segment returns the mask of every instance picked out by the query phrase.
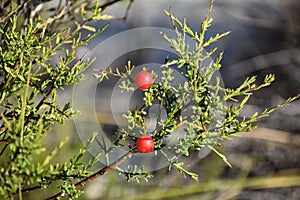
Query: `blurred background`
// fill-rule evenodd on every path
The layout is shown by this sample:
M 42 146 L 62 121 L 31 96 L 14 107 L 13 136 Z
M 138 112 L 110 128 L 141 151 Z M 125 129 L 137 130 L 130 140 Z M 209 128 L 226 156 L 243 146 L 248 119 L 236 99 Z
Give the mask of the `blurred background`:
M 198 199 L 213 199 L 222 200 L 226 199 L 253 200 L 267 199 L 278 200 L 284 199 L 289 200 L 300 199 L 300 100 L 294 102 L 289 106 L 279 110 L 266 119 L 258 122 L 258 128 L 250 133 L 241 133 L 241 137 L 236 137 L 231 141 L 226 141 L 220 151 L 225 154 L 233 167 L 229 167 L 216 155 L 212 152 L 204 157 L 194 156 L 185 161 L 190 164 L 189 169 L 198 173 L 200 178 L 198 183 L 184 178 L 174 170 L 170 172 L 165 168 L 156 171 L 149 183 L 129 183 L 116 173 L 111 172 L 86 186 L 86 193 L 80 198 L 89 200 L 104 199 L 185 199 L 189 200 Z M 237 87 L 248 76 L 256 75 L 261 82 L 266 74 L 276 74 L 276 80 L 271 86 L 255 93 L 243 111 L 243 115 L 250 116 L 257 111 L 262 111 L 283 102 L 287 98 L 300 93 L 300 0 L 287 0 L 283 1 L 275 0 L 216 0 L 212 14 L 214 21 L 213 26 L 208 30 L 207 37 L 225 31 L 231 31 L 231 34 L 217 43 L 219 51 L 225 51 L 222 63 L 221 75 L 226 87 Z M 92 50 L 99 44 L 114 35 L 126 30 L 142 27 L 158 27 L 171 29 L 169 18 L 162 11 L 171 7 L 173 14 L 182 20 L 185 16 L 189 25 L 194 31 L 199 29 L 207 11 L 209 0 L 135 0 L 118 2 L 104 12 L 113 15 L 118 19 L 111 19 L 109 28 L 92 41 L 87 48 Z M 121 55 L 115 55 L 119 46 L 115 44 L 104 50 L 117 57 L 110 65 L 114 67 L 124 67 L 129 59 L 135 65 L 141 65 L 149 63 L 164 63 L 165 56 L 172 56 L 170 53 L 153 49 L 144 49 L 131 52 Z M 116 129 L 116 123 L 111 116 L 111 98 L 116 79 L 106 82 L 97 88 L 96 103 L 97 114 L 103 130 L 112 131 Z M 48 141 L 55 143 L 67 135 L 72 135 L 72 142 L 56 160 L 63 160 L 82 144 L 74 126 L 75 122 L 71 121 L 65 125 L 55 127 Z M 62 100 L 70 100 L 72 91 L 62 92 Z M 104 23 L 92 24 L 97 27 L 101 27 Z M 122 108 L 122 95 L 119 100 Z

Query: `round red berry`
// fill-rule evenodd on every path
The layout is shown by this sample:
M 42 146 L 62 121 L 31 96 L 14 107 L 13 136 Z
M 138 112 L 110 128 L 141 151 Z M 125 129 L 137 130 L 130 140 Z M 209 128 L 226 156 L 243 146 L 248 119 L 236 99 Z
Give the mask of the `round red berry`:
M 143 90 L 147 89 L 152 85 L 153 81 L 153 75 L 149 72 L 145 71 L 141 71 L 137 73 L 134 80 L 136 85 L 141 89 Z
M 149 153 L 153 151 L 154 147 L 154 142 L 152 137 L 148 136 L 144 135 L 146 136 L 142 136 L 137 139 L 136 143 L 136 147 L 138 151 L 138 152 L 143 153 Z

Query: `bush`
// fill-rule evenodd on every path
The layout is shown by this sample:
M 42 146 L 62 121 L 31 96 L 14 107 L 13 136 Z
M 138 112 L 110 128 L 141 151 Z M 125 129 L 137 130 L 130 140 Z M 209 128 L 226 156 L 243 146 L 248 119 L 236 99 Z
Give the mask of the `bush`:
M 220 78 L 214 74 L 220 69 L 223 52 L 219 54 L 216 60 L 206 65 L 205 61 L 216 52 L 218 48 L 212 48 L 208 53 L 204 50 L 230 32 L 215 35 L 206 40 L 205 35 L 213 20 L 210 14 L 212 9 L 213 1 L 211 2 L 208 12 L 199 32 L 195 32 L 189 28 L 185 20 L 181 21 L 174 16 L 171 11 L 166 11 L 176 34 L 176 38 L 171 38 L 163 32 L 162 36 L 178 54 L 178 59 L 169 60 L 161 66 L 162 72 L 160 81 L 143 90 L 143 106 L 134 110 L 130 110 L 123 117 L 128 120 L 128 127 L 119 130 L 110 150 L 105 148 L 105 140 L 99 140 L 106 154 L 118 147 L 126 147 L 128 152 L 116 161 L 93 173 L 90 170 L 102 152 L 86 164 L 82 159 L 91 143 L 96 139 L 96 133 L 68 162 L 58 163 L 53 161 L 57 153 L 68 140 L 62 140 L 51 152 L 40 142 L 48 134 L 51 126 L 57 123 L 62 124 L 76 113 L 67 102 L 63 107 L 58 104 L 58 91 L 77 83 L 84 78 L 84 72 L 95 59 L 82 58 L 76 59 L 75 52 L 78 47 L 85 45 L 92 39 L 106 29 L 106 25 L 98 30 L 89 24 L 91 22 L 111 19 L 113 17 L 102 13 L 108 6 L 119 1 L 112 1 L 104 4 L 75 1 L 65 5 L 58 5 L 55 9 L 43 14 L 48 18 L 41 17 L 40 10 L 43 4 L 37 4 L 33 1 L 17 4 L 13 1 L 6 1 L 1 3 L 0 33 L 1 39 L 0 71 L 1 75 L 0 89 L 1 117 L 0 143 L 1 147 L 0 188 L 0 194 L 4 199 L 18 197 L 22 199 L 23 192 L 46 188 L 53 184 L 59 184 L 60 193 L 50 198 L 54 198 L 67 195 L 72 199 L 82 195 L 81 187 L 110 170 L 115 168 L 129 180 L 142 178 L 146 180 L 152 177 L 151 173 L 130 165 L 127 172 L 116 167 L 137 152 L 134 142 L 141 136 L 147 134 L 144 118 L 147 114 L 147 110 L 155 101 L 166 108 L 166 118 L 162 119 L 159 112 L 155 130 L 148 134 L 153 138 L 155 145 L 155 151 L 159 151 L 169 163 L 170 169 L 174 167 L 182 174 L 197 180 L 197 175 L 186 168 L 187 164 L 180 160 L 180 155 L 189 156 L 191 151 L 200 151 L 204 147 L 210 148 L 230 166 L 225 156 L 218 152 L 215 147 L 221 145 L 219 141 L 226 139 L 240 132 L 246 132 L 255 128 L 255 122 L 259 119 L 267 116 L 277 109 L 295 100 L 298 96 L 288 99 L 283 103 L 261 113 L 254 113 L 250 119 L 239 115 L 240 111 L 251 96 L 253 92 L 269 85 L 275 80 L 274 75 L 267 75 L 261 84 L 255 85 L 256 77 L 249 77 L 239 87 L 232 89 L 223 87 Z M 124 91 L 133 91 L 135 86 L 131 74 L 134 68 L 129 61 L 126 72 L 110 69 L 94 74 L 100 81 L 113 76 L 125 79 L 120 86 Z M 172 137 L 173 131 L 184 125 L 186 134 L 173 144 L 166 146 L 165 139 Z M 179 70 L 186 79 L 184 84 L 173 85 L 174 70 Z M 193 39 L 196 45 L 195 50 L 190 50 L 185 42 L 187 36 Z M 50 60 L 55 56 L 59 56 L 59 62 L 54 65 Z M 87 36 L 82 36 L 82 30 L 90 32 Z M 171 157 L 167 152 L 172 152 L 176 156 Z M 158 74 L 152 73 L 153 77 L 157 78 Z M 182 115 L 188 110 L 189 115 Z M 74 25 L 69 28 L 69 22 Z M 37 158 L 43 154 L 43 159 Z

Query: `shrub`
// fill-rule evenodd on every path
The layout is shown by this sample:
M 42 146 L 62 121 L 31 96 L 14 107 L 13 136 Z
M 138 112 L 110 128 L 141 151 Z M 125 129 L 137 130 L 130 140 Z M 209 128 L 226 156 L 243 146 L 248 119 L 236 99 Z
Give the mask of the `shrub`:
M 176 38 L 172 38 L 162 32 L 162 36 L 178 54 L 178 58 L 167 61 L 162 67 L 162 79 L 143 90 L 144 97 L 143 101 L 144 105 L 134 110 L 130 110 L 124 116 L 128 121 L 128 126 L 118 130 L 116 139 L 113 146 L 108 150 L 103 148 L 106 154 L 116 148 L 128 146 L 128 152 L 117 160 L 93 173 L 89 171 L 102 152 L 85 164 L 82 159 L 91 143 L 96 139 L 96 133 L 69 161 L 61 163 L 54 163 L 53 159 L 61 147 L 66 143 L 67 139 L 62 141 L 49 153 L 41 141 L 48 133 L 53 124 L 62 123 L 76 114 L 68 102 L 62 107 L 57 103 L 59 91 L 84 79 L 84 72 L 95 59 L 81 58 L 76 60 L 75 51 L 80 46 L 85 45 L 107 27 L 106 25 L 98 30 L 89 24 L 90 22 L 110 19 L 111 16 L 103 14 L 104 8 L 118 1 L 113 1 L 103 4 L 98 1 L 94 4 L 76 1 L 64 6 L 60 5 L 53 11 L 49 11 L 47 19 L 43 19 L 38 12 L 42 4 L 24 3 L 17 5 L 11 1 L 1 3 L 2 13 L 7 14 L 0 17 L 1 52 L 0 63 L 1 80 L 0 84 L 1 96 L 0 101 L 1 105 L 0 154 L 1 158 L 0 177 L 0 195 L 4 198 L 12 198 L 17 194 L 21 200 L 23 192 L 39 189 L 46 188 L 55 183 L 59 184 L 60 193 L 50 198 L 57 198 L 67 194 L 72 200 L 82 194 L 81 187 L 110 170 L 114 168 L 121 174 L 126 176 L 128 180 L 144 178 L 145 180 L 152 177 L 151 173 L 130 164 L 126 172 L 117 166 L 138 152 L 135 145 L 131 145 L 139 136 L 148 134 L 153 138 L 155 145 L 155 151 L 160 152 L 169 163 L 170 169 L 175 168 L 184 175 L 197 180 L 197 175 L 186 168 L 187 164 L 180 160 L 180 155 L 189 156 L 191 151 L 200 151 L 204 147 L 208 147 L 220 156 L 230 166 L 225 156 L 218 152 L 215 147 L 221 145 L 221 141 L 241 132 L 246 132 L 255 128 L 255 122 L 259 119 L 267 116 L 277 109 L 295 100 L 298 96 L 288 99 L 283 103 L 261 113 L 254 113 L 251 118 L 240 116 L 240 111 L 254 92 L 270 85 L 275 79 L 274 75 L 267 75 L 262 83 L 255 85 L 256 77 L 249 77 L 237 88 L 226 88 L 222 86 L 220 77 L 214 75 L 221 67 L 222 52 L 218 55 L 216 60 L 205 65 L 207 59 L 217 52 L 217 48 L 212 48 L 208 53 L 204 50 L 230 33 L 217 34 L 206 40 L 205 33 L 212 24 L 213 19 L 210 15 L 212 9 L 213 1 L 211 2 L 208 12 L 199 32 L 193 31 L 187 24 L 185 20 L 181 21 L 174 16 L 171 11 L 166 11 L 176 34 Z M 134 90 L 134 82 L 131 73 L 134 68 L 129 62 L 125 72 L 109 68 L 94 75 L 100 82 L 112 76 L 120 77 L 125 79 L 120 86 L 125 92 Z M 167 116 L 164 120 L 158 112 L 156 128 L 150 134 L 146 132 L 145 118 L 148 108 L 152 106 L 153 102 L 157 102 L 166 109 Z M 173 132 L 181 126 L 185 126 L 185 134 L 171 145 L 165 145 L 165 139 L 172 137 Z M 184 84 L 172 84 L 175 70 L 179 70 L 186 80 Z M 186 43 L 186 37 L 191 37 L 197 47 L 191 51 Z M 53 66 L 51 59 L 55 56 L 59 56 L 59 62 Z M 72 28 L 63 26 L 66 22 L 73 23 Z M 36 159 L 36 155 L 45 155 L 42 160 Z M 87 30 L 89 34 L 83 37 L 82 30 Z M 105 140 L 98 142 L 105 147 Z M 152 72 L 154 79 L 158 75 Z M 188 110 L 189 115 L 183 115 Z M 170 157 L 170 150 L 174 156 Z M 5 7 L 6 3 L 12 6 Z

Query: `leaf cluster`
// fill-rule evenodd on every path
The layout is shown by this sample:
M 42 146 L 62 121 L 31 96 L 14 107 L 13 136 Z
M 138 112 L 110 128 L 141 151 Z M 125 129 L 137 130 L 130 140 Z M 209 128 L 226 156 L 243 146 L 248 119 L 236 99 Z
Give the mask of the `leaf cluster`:
M 60 5 L 45 19 L 40 14 L 26 16 L 28 5 L 38 1 L 21 1 L 20 6 L 16 5 L 14 1 L 5 1 L 1 3 L 0 30 L 0 107 L 1 111 L 0 122 L 0 193 L 1 199 L 13 198 L 17 193 L 21 200 L 23 192 L 47 187 L 53 183 L 62 183 L 61 190 L 75 197 L 81 193 L 75 190 L 71 192 L 72 184 L 74 180 L 83 178 L 90 174 L 89 169 L 97 160 L 92 159 L 88 164 L 84 164 L 83 158 L 90 143 L 94 140 L 95 136 L 75 156 L 65 163 L 53 163 L 58 152 L 68 140 L 62 140 L 52 151 L 42 144 L 52 125 L 57 123 L 64 124 L 66 120 L 78 113 L 72 109 L 69 102 L 62 105 L 58 101 L 58 92 L 71 85 L 76 83 L 84 78 L 83 73 L 94 60 L 84 57 L 78 58 L 74 55 L 78 47 L 85 45 L 107 27 L 106 25 L 98 30 L 91 26 L 90 22 L 108 19 L 109 16 L 102 14 L 103 10 L 98 0 L 92 8 L 90 3 L 86 4 L 76 4 Z M 69 16 L 80 18 L 79 22 L 63 28 L 55 28 Z M 88 35 L 82 36 L 82 31 L 88 31 Z M 32 9 L 28 11 L 32 14 Z

